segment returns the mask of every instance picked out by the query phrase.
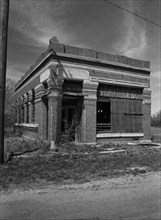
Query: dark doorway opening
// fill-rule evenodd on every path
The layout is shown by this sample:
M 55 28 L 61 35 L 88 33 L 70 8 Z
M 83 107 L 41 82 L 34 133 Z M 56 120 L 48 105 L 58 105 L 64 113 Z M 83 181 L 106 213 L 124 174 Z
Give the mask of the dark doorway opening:
M 75 141 L 75 135 L 77 126 L 79 125 L 82 112 L 82 102 L 83 98 L 81 97 L 75 96 L 71 96 L 65 95 L 63 96 L 62 109 L 62 114 L 61 131 L 63 135 L 65 135 L 69 142 L 70 141 Z
M 97 104 L 97 133 L 108 132 L 111 130 L 111 108 L 110 101 L 98 101 Z

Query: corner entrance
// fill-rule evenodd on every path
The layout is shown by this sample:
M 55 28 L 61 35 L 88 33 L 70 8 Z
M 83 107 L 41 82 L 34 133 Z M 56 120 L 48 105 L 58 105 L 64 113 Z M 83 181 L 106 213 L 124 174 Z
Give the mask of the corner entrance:
M 81 108 L 83 98 L 81 97 L 69 96 L 65 95 L 63 96 L 62 107 L 62 114 L 61 131 L 62 133 L 67 140 L 68 141 L 75 141 L 76 137 L 76 130 L 80 123 L 81 116 L 82 112 L 82 106 Z

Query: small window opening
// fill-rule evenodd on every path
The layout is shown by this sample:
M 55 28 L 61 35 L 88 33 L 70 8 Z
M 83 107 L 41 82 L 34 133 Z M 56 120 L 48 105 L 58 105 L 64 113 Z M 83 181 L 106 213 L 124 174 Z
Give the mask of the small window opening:
M 27 102 L 26 107 L 26 123 L 29 123 L 29 106 Z
M 26 109 L 26 123 L 29 123 L 29 103 L 28 105 L 29 99 L 29 94 L 27 92 L 27 96 Z
M 105 132 L 109 132 L 111 128 L 111 114 L 110 105 L 110 101 L 106 102 L 102 101 L 98 101 L 97 104 L 97 133 Z
M 43 84 L 44 88 L 47 89 L 48 89 L 48 85 L 46 81 L 44 81 Z
M 34 124 L 35 120 L 35 92 L 33 88 L 32 93 L 32 121 Z

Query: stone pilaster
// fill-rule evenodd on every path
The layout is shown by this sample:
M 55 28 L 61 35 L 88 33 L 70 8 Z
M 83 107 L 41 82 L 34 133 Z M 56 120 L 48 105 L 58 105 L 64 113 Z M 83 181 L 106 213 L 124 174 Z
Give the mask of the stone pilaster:
M 51 142 L 52 141 L 58 142 L 61 134 L 61 127 L 62 109 L 62 89 L 63 79 L 51 79 L 50 84 L 49 82 L 49 87 L 48 104 L 49 108 L 48 113 L 48 138 Z
M 81 127 L 81 142 L 91 143 L 95 143 L 96 141 L 96 118 L 97 100 L 97 91 L 98 83 L 96 82 L 91 82 L 87 80 L 84 80 L 83 85 L 84 100 L 82 112 Z
M 151 139 L 151 90 L 148 88 L 144 88 L 143 93 L 143 127 L 144 139 L 149 140 Z

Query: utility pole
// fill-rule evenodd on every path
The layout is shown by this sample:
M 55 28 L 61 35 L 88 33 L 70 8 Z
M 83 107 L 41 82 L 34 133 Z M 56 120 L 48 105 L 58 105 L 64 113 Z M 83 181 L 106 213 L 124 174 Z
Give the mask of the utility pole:
M 0 0 L 0 164 L 3 164 L 4 160 L 4 119 L 5 101 L 5 90 L 6 76 L 6 72 L 7 54 L 7 45 L 8 27 L 9 8 L 9 0 Z

